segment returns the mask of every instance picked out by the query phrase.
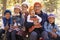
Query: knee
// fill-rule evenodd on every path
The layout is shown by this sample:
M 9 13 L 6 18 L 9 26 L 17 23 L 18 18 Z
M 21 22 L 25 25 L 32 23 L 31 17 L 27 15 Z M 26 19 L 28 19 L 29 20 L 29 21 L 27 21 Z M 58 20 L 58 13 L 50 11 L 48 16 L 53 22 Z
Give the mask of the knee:
M 48 35 L 48 32 L 44 31 L 43 30 L 42 35 Z
M 31 36 L 37 36 L 37 33 L 33 31 L 31 34 Z
M 11 35 L 15 35 L 16 33 L 16 31 L 12 31 L 11 34 Z

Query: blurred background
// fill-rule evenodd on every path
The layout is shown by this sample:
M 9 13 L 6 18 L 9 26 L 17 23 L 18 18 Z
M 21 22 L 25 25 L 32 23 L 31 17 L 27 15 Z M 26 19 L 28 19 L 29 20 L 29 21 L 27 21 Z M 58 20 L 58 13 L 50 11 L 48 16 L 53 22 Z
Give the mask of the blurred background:
M 16 4 L 20 4 L 20 5 L 24 2 L 26 2 L 27 3 L 29 7 L 35 3 L 36 2 L 40 2 L 41 3 L 43 7 L 42 10 L 48 14 L 52 13 L 56 15 L 56 17 L 55 21 L 58 26 L 60 26 L 60 0 L 0 0 L 0 27 L 1 25 L 1 21 L 4 11 L 4 10 L 8 9 L 12 11 L 12 15 L 13 13 L 15 3 Z

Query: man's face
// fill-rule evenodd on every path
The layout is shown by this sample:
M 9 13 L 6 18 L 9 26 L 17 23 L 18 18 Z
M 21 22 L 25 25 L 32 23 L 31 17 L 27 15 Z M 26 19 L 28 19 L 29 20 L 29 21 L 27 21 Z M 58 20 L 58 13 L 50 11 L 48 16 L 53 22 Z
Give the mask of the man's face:
M 35 5 L 34 8 L 35 12 L 38 13 L 42 10 L 41 9 L 40 5 Z
M 8 20 L 9 19 L 11 15 L 9 14 L 11 13 L 6 13 L 5 16 Z
M 19 13 L 20 11 L 20 9 L 16 8 L 14 8 L 14 12 L 16 13 Z

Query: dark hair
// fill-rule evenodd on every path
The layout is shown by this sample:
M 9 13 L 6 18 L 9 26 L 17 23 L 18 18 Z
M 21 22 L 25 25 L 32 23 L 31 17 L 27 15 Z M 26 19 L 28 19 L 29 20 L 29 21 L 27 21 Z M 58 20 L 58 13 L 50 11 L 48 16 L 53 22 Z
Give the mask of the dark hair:
M 11 16 L 11 11 L 9 10 L 5 10 L 4 15 L 7 13 L 9 13 Z
M 54 21 L 51 25 L 53 26 L 54 29 L 55 23 Z M 47 21 L 47 27 L 49 25 L 49 21 Z

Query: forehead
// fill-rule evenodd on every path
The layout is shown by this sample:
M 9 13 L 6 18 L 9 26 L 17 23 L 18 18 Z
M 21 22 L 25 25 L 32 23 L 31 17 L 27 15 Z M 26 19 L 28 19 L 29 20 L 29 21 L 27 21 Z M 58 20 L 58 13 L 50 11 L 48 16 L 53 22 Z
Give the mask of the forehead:
M 42 7 L 38 4 L 33 7 L 39 6 L 37 7 Z
M 6 14 L 10 14 L 8 11 Z
M 21 10 L 18 8 L 14 8 L 14 10 Z
M 27 7 L 27 8 L 29 7 L 25 4 L 23 4 L 22 7 Z
M 34 10 L 30 10 L 33 11 L 34 13 Z
M 56 19 L 54 17 L 50 17 L 47 19 Z

